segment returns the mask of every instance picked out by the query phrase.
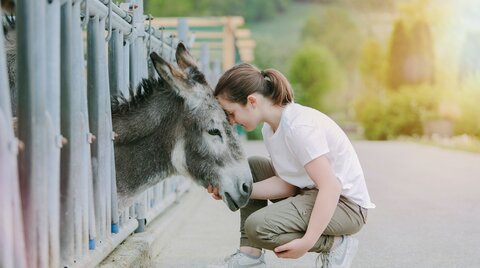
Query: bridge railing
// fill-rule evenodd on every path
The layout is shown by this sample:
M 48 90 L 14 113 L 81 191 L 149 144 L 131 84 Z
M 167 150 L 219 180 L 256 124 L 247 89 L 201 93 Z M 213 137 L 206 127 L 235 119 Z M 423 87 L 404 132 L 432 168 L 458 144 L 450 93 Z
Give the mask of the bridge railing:
M 98 264 L 119 244 L 134 231 L 141 232 L 150 221 L 161 213 L 188 189 L 190 182 L 183 177 L 171 177 L 150 188 L 130 206 L 120 211 L 117 205 L 113 139 L 110 103 L 110 94 L 126 93 L 130 87 L 135 87 L 144 78 L 156 75 L 148 59 L 149 52 L 155 51 L 169 61 L 174 61 L 175 48 L 180 40 L 152 27 L 143 13 L 143 2 L 134 0 L 117 6 L 109 0 L 16 0 L 16 15 L 17 50 L 18 136 L 14 135 L 3 37 L 0 41 L 0 267 L 92 267 Z M 187 33 L 188 27 L 181 26 L 179 35 L 187 45 L 192 43 L 192 35 Z

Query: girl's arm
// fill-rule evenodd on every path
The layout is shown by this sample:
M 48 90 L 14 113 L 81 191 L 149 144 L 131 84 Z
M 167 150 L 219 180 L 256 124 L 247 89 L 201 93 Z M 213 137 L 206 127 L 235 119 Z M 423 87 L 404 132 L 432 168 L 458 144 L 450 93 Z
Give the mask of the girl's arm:
M 286 182 L 277 176 L 273 176 L 269 178 L 253 184 L 252 194 L 250 198 L 252 199 L 267 200 L 272 199 L 274 200 L 292 196 L 297 192 L 297 187 Z
M 317 242 L 321 235 L 328 225 L 334 213 L 338 203 L 341 191 L 341 185 L 340 183 L 334 174 L 329 161 L 326 156 L 320 156 L 305 165 L 305 169 L 310 177 L 315 183 L 318 190 L 318 194 L 313 209 L 306 232 L 302 239 L 308 241 L 312 248 L 316 242 Z
M 328 225 L 332 217 L 337 206 L 341 191 L 341 185 L 340 183 L 334 174 L 329 161 L 326 156 L 320 156 L 305 165 L 305 169 L 310 177 L 315 183 L 319 191 L 314 205 L 305 235 L 300 239 L 296 239 L 290 242 L 275 248 L 274 251 L 278 257 L 285 258 L 298 258 L 302 256 L 315 245 L 321 235 Z
M 276 176 L 273 176 L 269 178 L 259 182 L 253 183 L 252 193 L 250 197 L 252 199 L 266 200 L 273 199 L 273 200 L 287 197 L 292 196 L 296 193 L 297 187 L 288 183 Z M 222 198 L 219 194 L 218 188 L 209 185 L 207 189 L 209 193 L 211 193 L 213 198 L 217 200 L 222 200 Z

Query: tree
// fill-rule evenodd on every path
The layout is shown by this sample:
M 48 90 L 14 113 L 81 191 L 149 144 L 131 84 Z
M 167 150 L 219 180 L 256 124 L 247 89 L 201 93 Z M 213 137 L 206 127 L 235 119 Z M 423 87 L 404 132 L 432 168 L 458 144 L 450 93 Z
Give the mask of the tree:
M 395 24 L 394 29 L 391 36 L 389 53 L 388 58 L 388 66 L 387 85 L 392 89 L 397 89 L 401 85 L 405 83 L 405 59 L 407 58 L 409 50 L 409 42 L 403 22 L 401 20 L 397 20 Z
M 411 62 L 411 66 L 407 66 L 411 69 L 410 73 L 412 77 L 407 77 L 407 82 L 411 84 L 433 83 L 434 79 L 434 71 L 433 62 L 434 58 L 433 53 L 433 47 L 430 31 L 428 24 L 424 21 L 417 21 L 412 29 L 410 45 L 409 58 Z
M 299 49 L 297 53 L 293 57 L 292 63 L 289 74 L 290 80 L 295 89 L 296 99 L 299 103 L 324 111 L 328 108 L 327 102 L 324 98 L 326 93 L 332 90 L 340 87 L 340 81 L 341 71 L 335 58 L 328 49 L 320 45 L 315 45 L 309 44 Z
M 382 46 L 376 39 L 370 38 L 365 43 L 362 48 L 362 51 L 360 55 L 359 65 L 359 69 L 363 79 L 364 84 L 369 87 L 377 85 L 383 85 L 385 78 L 385 57 Z
M 357 67 L 357 63 L 359 52 L 359 48 L 358 44 L 362 41 L 363 37 L 357 28 L 357 24 L 347 9 L 334 6 L 326 7 L 324 12 L 319 16 L 315 16 L 309 17 L 301 31 L 301 38 L 306 42 L 310 42 L 319 43 L 325 46 L 332 52 L 337 59 L 339 64 L 349 72 L 353 70 Z
M 434 62 L 433 43 L 428 24 L 424 21 L 418 19 L 409 33 L 401 20 L 397 20 L 392 35 L 391 39 L 388 63 L 388 86 L 393 89 L 397 89 L 400 85 L 413 85 L 425 83 L 433 84 L 434 80 Z

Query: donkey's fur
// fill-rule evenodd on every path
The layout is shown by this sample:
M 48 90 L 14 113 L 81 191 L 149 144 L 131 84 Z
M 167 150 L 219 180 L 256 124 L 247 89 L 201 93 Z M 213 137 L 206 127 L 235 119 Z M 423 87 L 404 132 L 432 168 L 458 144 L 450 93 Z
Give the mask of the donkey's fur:
M 17 100 L 16 79 L 16 27 L 15 20 L 13 15 L 3 15 L 2 18 L 2 24 L 4 35 L 4 43 L 6 54 L 7 66 L 8 72 L 8 76 L 10 88 L 11 103 L 12 111 L 13 116 L 16 116 L 17 104 Z M 10 1 L 5 1 L 6 6 L 11 5 Z M 2 7 L 5 3 L 2 0 Z
M 7 14 L 13 14 L 15 10 L 15 1 L 13 0 L 1 0 L 0 3 L 0 5 L 3 11 Z
M 205 188 L 210 184 L 219 188 L 224 200 L 232 211 L 245 205 L 251 192 L 252 177 L 238 139 L 228 122 L 224 111 L 213 96 L 213 91 L 208 85 L 203 74 L 198 70 L 193 59 L 181 43 L 177 49 L 176 56 L 179 68 L 170 65 L 153 52 L 151 58 L 161 79 L 144 80 L 138 87 L 136 93 L 130 92 L 130 100 L 121 98 L 114 101 L 112 107 L 113 129 L 119 135 L 115 142 L 115 154 L 118 194 L 123 198 L 133 196 L 166 177 L 173 174 L 187 175 Z

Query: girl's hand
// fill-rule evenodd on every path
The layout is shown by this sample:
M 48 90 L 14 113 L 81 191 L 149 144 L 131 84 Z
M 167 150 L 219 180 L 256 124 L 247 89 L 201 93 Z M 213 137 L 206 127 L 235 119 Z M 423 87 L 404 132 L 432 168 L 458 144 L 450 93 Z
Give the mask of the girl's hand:
M 217 200 L 222 200 L 222 198 L 219 194 L 218 188 L 214 187 L 211 185 L 209 185 L 207 189 L 208 193 L 211 193 L 213 198 Z
M 287 258 L 296 259 L 301 257 L 307 253 L 309 249 L 310 249 L 314 246 L 310 244 L 310 243 L 303 239 L 295 239 L 285 244 L 275 248 L 274 253 L 280 258 Z

